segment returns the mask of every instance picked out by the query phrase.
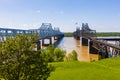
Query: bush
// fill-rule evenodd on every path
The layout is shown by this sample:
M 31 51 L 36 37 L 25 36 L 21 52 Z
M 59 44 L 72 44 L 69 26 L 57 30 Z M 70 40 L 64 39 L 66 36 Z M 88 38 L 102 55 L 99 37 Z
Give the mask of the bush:
M 42 56 L 44 57 L 47 62 L 53 62 L 54 60 L 54 49 L 56 49 L 52 46 L 48 46 L 46 50 L 42 52 Z
M 58 48 L 55 48 L 54 53 L 54 61 L 64 61 L 65 51 L 62 50 Z
M 51 62 L 55 62 L 58 61 L 56 62 L 60 61 L 64 61 L 65 51 L 58 48 L 56 48 L 52 46 L 48 46 L 46 50 L 47 51 L 42 52 L 42 54 L 46 60 L 46 61 Z
M 77 54 L 75 50 L 72 51 L 72 52 L 65 56 L 64 60 L 67 61 L 77 61 L 78 59 L 77 58 Z

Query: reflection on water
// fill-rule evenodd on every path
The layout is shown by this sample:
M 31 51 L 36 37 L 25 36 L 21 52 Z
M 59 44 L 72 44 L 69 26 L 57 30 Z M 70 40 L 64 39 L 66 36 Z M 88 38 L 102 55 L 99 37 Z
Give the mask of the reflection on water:
M 78 55 L 78 60 L 81 61 L 87 61 L 98 60 L 98 55 L 96 54 L 89 54 L 88 47 L 86 46 L 81 46 L 81 44 L 80 40 L 76 40 L 72 37 L 64 37 L 63 39 L 57 47 L 62 48 L 60 49 L 66 50 L 67 54 L 71 52 L 72 50 L 76 50 L 76 51 Z

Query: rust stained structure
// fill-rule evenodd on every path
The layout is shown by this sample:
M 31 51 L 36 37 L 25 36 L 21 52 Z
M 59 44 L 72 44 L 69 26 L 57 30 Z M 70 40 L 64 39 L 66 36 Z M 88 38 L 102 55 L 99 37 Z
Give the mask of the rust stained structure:
M 83 23 L 82 26 L 81 30 L 76 29 L 76 30 L 73 34 L 76 39 L 79 40 L 78 38 L 80 35 L 80 39 L 81 41 L 83 46 L 89 46 L 89 52 L 95 54 L 99 54 L 100 56 L 100 58 L 102 58 L 115 57 L 120 56 L 120 37 L 116 38 L 100 38 L 96 36 L 96 30 L 93 30 L 89 28 L 88 23 Z M 110 41 L 114 41 L 114 44 L 108 42 Z M 77 34 L 78 33 L 80 34 Z

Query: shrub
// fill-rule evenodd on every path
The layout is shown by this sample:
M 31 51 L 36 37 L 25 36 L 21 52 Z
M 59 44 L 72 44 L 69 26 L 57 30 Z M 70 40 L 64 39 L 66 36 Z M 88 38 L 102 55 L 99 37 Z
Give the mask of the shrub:
M 64 60 L 67 61 L 77 61 L 77 54 L 75 50 L 72 51 L 72 52 L 65 56 Z
M 58 48 L 55 48 L 54 53 L 54 61 L 64 61 L 65 51 L 62 50 Z
M 48 46 L 46 50 L 43 52 L 42 53 L 43 58 L 44 57 L 47 62 L 55 62 L 58 61 L 56 62 L 60 61 L 64 61 L 64 57 L 66 52 L 65 51 L 58 48 L 56 48 L 52 46 Z

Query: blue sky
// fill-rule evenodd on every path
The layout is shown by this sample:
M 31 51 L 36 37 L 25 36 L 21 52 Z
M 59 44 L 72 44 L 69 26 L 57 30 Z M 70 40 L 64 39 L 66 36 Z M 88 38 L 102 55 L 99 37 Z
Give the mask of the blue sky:
M 0 0 L 0 27 L 4 28 L 8 28 L 27 29 L 36 29 L 40 27 L 42 23 L 52 23 L 53 28 L 54 27 L 58 27 L 64 32 L 71 32 L 75 31 L 77 25 L 78 26 L 82 27 L 81 26 L 82 23 L 88 23 L 90 27 L 90 28 L 94 29 L 98 32 L 120 32 L 120 0 Z M 78 25 L 75 24 L 77 21 Z

